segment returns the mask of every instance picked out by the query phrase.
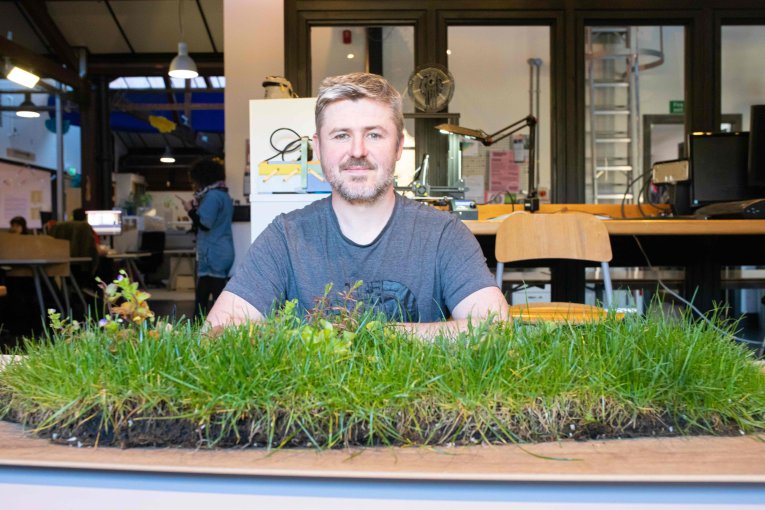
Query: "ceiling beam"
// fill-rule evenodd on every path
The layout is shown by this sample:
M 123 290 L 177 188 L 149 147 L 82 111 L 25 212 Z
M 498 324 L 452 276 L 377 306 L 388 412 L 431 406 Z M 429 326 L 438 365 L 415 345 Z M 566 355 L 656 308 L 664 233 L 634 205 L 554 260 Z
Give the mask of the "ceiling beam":
M 105 0 L 105 5 L 114 23 L 118 29 L 124 41 L 128 47 L 131 53 L 136 53 L 129 39 L 112 8 L 108 0 Z
M 119 105 L 119 109 L 126 112 L 133 111 L 183 111 L 188 114 L 187 110 L 224 110 L 224 103 L 186 103 L 182 104 L 156 103 L 129 103 L 122 101 L 118 103 Z
M 35 53 L 17 44 L 0 35 L 0 56 L 7 57 L 11 59 L 14 64 L 34 73 L 43 78 L 50 78 L 78 89 L 81 87 L 81 80 L 78 74 L 73 70 L 66 68 L 46 57 Z
M 131 76 L 162 76 L 167 75 L 170 63 L 177 54 L 171 53 L 141 53 L 137 54 L 90 54 L 88 60 L 88 75 L 101 75 L 114 77 Z M 195 62 L 200 76 L 222 76 L 224 72 L 223 53 L 199 53 L 191 55 Z
M 215 44 L 214 39 L 210 30 L 207 18 L 205 14 L 202 6 L 200 0 L 196 0 L 196 4 L 204 25 L 206 31 L 214 53 L 219 53 Z
M 54 53 L 67 67 L 77 73 L 79 66 L 79 58 L 76 52 L 70 45 L 60 30 L 51 17 L 43 0 L 17 0 L 17 4 L 28 16 L 42 35 L 47 41 Z

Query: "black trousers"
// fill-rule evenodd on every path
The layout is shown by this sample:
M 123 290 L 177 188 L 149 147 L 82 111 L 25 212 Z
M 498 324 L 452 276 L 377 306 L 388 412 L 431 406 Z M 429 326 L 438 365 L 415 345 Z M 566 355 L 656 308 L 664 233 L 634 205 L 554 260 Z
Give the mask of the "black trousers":
M 224 288 L 228 279 L 209 276 L 202 276 L 198 278 L 195 291 L 194 319 L 205 317 Z

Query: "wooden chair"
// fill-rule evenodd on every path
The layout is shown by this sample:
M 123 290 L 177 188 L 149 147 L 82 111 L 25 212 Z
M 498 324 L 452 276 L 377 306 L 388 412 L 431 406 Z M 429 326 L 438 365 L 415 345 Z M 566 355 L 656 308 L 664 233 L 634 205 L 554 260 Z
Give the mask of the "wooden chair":
M 537 213 L 533 214 L 518 212 L 511 215 L 504 220 L 497 231 L 495 253 L 497 262 L 496 279 L 498 286 L 502 287 L 504 263 L 538 260 L 563 259 L 599 262 L 603 270 L 606 308 L 612 307 L 613 293 L 608 262 L 613 258 L 608 231 L 602 221 L 592 215 L 578 212 L 550 214 Z M 528 321 L 561 321 L 582 322 L 602 319 L 608 313 L 606 309 L 596 306 L 573 303 L 530 303 L 510 306 L 510 316 Z

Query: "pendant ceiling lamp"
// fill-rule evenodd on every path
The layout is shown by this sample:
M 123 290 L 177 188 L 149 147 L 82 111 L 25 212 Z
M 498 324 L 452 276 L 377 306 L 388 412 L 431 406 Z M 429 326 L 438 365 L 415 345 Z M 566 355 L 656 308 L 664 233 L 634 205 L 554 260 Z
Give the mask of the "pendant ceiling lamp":
M 171 61 L 168 74 L 172 78 L 190 79 L 198 76 L 196 64 L 188 54 L 187 44 L 183 41 L 184 37 L 182 15 L 182 0 L 178 1 L 178 13 L 180 33 L 181 40 L 178 45 L 178 53 L 175 58 Z
M 36 105 L 32 102 L 30 93 L 25 93 L 25 97 L 24 101 L 20 104 L 19 108 L 16 112 L 16 116 L 27 118 L 36 118 L 40 117 L 40 113 L 36 109 Z
M 169 146 L 166 146 L 165 152 L 163 154 L 160 158 L 160 162 L 168 164 L 173 163 L 176 161 L 171 150 Z

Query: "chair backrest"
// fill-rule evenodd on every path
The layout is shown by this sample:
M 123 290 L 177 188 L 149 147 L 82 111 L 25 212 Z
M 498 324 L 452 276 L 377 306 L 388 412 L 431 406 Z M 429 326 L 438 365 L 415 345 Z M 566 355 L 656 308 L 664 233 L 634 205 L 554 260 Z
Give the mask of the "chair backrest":
M 62 222 L 58 222 L 49 229 L 48 233 L 53 237 L 59 239 L 65 239 L 70 241 L 70 255 L 73 257 L 87 257 L 96 258 L 98 254 L 96 239 L 91 226 L 85 221 L 66 221 Z
M 601 220 L 590 214 L 575 212 L 549 214 L 517 212 L 512 214 L 501 223 L 496 235 L 495 255 L 497 262 L 496 283 L 502 289 L 504 263 L 545 259 L 563 259 L 599 262 L 603 271 L 606 305 L 610 308 L 613 302 L 613 291 L 608 263 L 612 258 L 612 253 L 609 235 L 606 227 Z
M 495 257 L 498 262 L 513 262 L 543 259 L 561 259 L 582 260 L 596 262 L 609 262 L 612 258 L 611 245 L 607 229 L 601 220 L 590 214 L 576 212 L 549 214 L 513 213 L 501 223 L 496 235 Z

